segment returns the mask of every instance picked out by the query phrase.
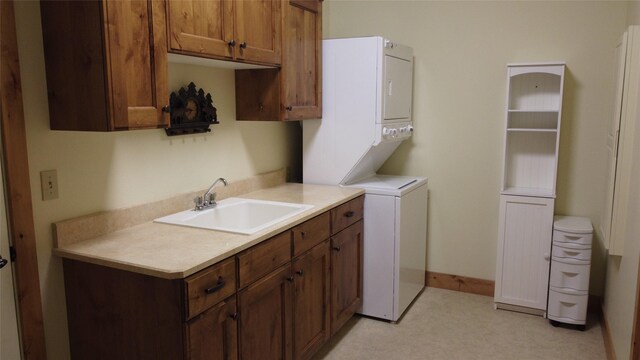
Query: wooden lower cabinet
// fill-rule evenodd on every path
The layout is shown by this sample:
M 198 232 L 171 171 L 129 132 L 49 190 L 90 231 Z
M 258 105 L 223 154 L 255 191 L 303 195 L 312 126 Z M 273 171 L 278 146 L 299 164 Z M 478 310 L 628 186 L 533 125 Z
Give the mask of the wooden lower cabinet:
M 330 335 L 330 315 L 329 311 L 330 299 L 330 241 L 328 239 L 306 253 L 293 260 L 294 278 L 294 290 L 293 313 L 294 324 L 293 343 L 294 359 L 309 359 L 328 339 Z
M 310 359 L 351 317 L 362 304 L 362 271 L 363 221 L 344 222 L 345 228 L 330 220 L 329 211 L 183 279 L 169 280 L 69 259 L 63 260 L 71 353 L 73 359 L 209 359 L 222 360 L 245 359 Z M 351 221 L 361 216 L 362 198 L 357 198 L 336 209 Z M 330 237 L 331 229 L 336 233 Z
M 291 312 L 291 291 L 293 278 L 291 274 L 291 265 L 287 264 L 278 269 L 239 292 L 240 315 L 239 334 L 240 359 L 291 359 L 292 355 L 291 348 L 291 329 L 292 325 Z
M 235 296 L 234 296 L 220 303 L 188 322 L 186 326 L 186 341 L 187 345 L 186 354 L 188 359 L 198 360 L 203 359 L 218 359 L 231 360 L 238 359 L 238 350 L 237 337 L 238 331 L 237 318 L 238 316 Z
M 343 230 L 331 238 L 331 290 L 332 294 L 331 303 L 331 333 L 333 334 L 343 326 L 362 305 L 362 301 L 363 237 L 363 221 L 361 220 L 356 223 Z

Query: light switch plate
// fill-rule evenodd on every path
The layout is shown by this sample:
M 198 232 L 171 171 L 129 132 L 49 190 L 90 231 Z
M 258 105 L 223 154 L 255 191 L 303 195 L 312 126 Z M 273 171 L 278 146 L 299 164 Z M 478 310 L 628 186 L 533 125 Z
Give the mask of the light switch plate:
M 57 199 L 58 197 L 58 189 L 57 170 L 50 170 L 46 171 L 40 171 L 42 194 L 42 201 Z

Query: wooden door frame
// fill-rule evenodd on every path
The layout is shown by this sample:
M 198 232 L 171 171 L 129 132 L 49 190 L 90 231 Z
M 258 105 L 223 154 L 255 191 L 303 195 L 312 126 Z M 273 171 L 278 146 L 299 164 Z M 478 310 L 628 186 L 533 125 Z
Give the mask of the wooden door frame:
M 0 123 L 2 135 L 1 139 L 4 158 L 4 172 L 10 245 L 14 248 L 16 256 L 14 264 L 15 270 L 15 286 L 17 294 L 17 311 L 23 359 L 46 359 L 46 351 L 42 310 L 42 304 L 38 269 L 37 254 L 30 184 L 26 137 L 17 41 L 13 0 L 1 0 L 0 5 L 0 97 L 2 114 Z
M 640 268 L 639 266 L 637 277 L 635 307 L 633 325 L 632 333 L 631 354 L 630 359 L 635 360 L 640 360 Z

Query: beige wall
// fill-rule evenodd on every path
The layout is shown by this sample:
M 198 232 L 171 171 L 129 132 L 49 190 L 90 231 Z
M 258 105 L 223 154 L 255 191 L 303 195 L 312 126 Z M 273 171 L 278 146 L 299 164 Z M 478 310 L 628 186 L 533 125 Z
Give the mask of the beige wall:
M 635 1 L 630 1 L 629 4 L 627 20 L 628 25 L 640 25 L 640 0 L 633 0 Z
M 213 179 L 222 176 L 232 181 L 295 164 L 291 147 L 298 142 L 299 124 L 235 122 L 234 77 L 233 71 L 175 64 L 170 65 L 169 90 L 176 90 L 192 81 L 212 94 L 221 124 L 212 126 L 213 133 L 189 136 L 167 137 L 162 129 L 111 133 L 49 131 L 45 76 L 39 9 L 39 1 L 19 1 L 15 4 L 28 141 L 28 150 L 35 220 L 48 359 L 69 359 L 65 302 L 61 263 L 60 259 L 51 256 L 51 222 L 99 211 L 129 206 L 169 197 L 176 194 L 206 188 Z M 44 202 L 40 198 L 39 171 L 57 168 L 60 199 Z
M 494 280 L 498 219 L 499 191 L 501 183 L 506 74 L 506 63 L 563 60 L 567 61 L 557 190 L 556 213 L 590 217 L 596 229 L 600 219 L 605 183 L 605 141 L 613 87 L 613 46 L 626 21 L 626 4 L 620 1 L 587 2 L 385 1 L 348 1 L 335 0 L 325 2 L 325 38 L 380 34 L 413 47 L 415 52 L 414 107 L 415 137 L 401 146 L 382 168 L 385 173 L 428 176 L 430 189 L 427 267 L 432 271 Z M 591 293 L 602 294 L 605 269 L 605 254 L 600 240 L 595 241 Z

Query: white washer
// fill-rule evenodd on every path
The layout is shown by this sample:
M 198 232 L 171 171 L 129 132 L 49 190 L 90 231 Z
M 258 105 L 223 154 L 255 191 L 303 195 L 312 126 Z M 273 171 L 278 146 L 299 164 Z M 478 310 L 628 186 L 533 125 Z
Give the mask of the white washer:
M 365 189 L 364 213 L 366 220 L 364 224 L 363 306 L 359 313 L 396 322 L 425 286 L 427 213 L 427 179 L 419 177 L 376 175 L 347 186 Z

